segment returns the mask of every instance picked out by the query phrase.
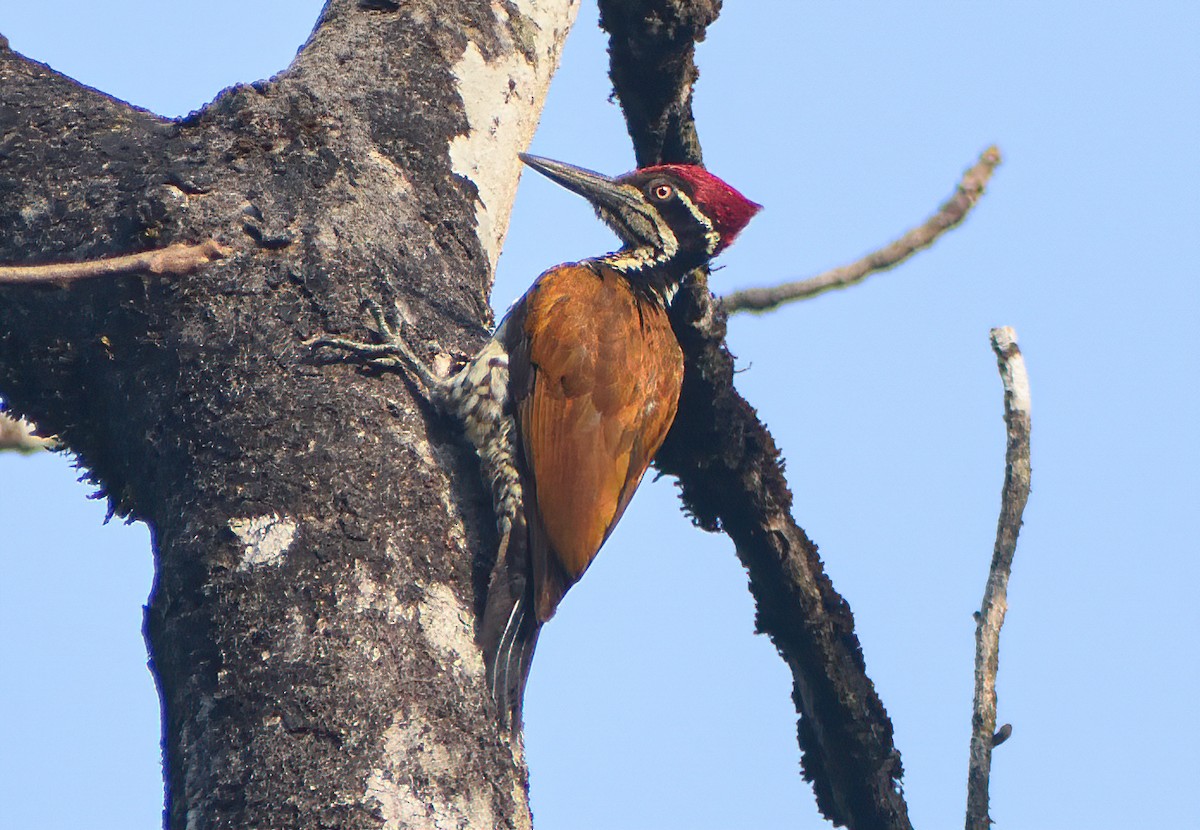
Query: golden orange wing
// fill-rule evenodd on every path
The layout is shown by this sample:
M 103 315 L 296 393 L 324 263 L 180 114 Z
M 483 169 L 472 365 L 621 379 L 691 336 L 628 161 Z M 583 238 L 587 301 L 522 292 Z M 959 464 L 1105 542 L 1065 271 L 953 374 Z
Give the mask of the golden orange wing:
M 533 473 L 533 495 L 527 494 L 538 621 L 550 618 L 564 593 L 582 575 L 621 516 L 674 419 L 682 378 L 682 355 L 663 308 L 636 295 L 627 280 L 611 270 L 595 265 L 563 265 L 543 275 L 527 296 L 522 325 L 528 346 L 532 380 L 528 394 L 516 402 L 527 465 Z

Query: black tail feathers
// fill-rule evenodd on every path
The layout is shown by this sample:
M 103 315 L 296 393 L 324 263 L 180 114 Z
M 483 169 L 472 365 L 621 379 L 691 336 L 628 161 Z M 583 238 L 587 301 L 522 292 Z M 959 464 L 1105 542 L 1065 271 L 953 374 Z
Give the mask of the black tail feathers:
M 529 576 L 528 552 L 524 540 L 524 526 L 519 526 L 502 541 L 497 562 L 492 573 L 479 636 L 486 667 L 489 690 L 499 709 L 501 722 L 511 727 L 514 732 L 520 729 L 524 690 L 540 628 L 534 604 L 532 580 Z
M 502 723 L 511 726 L 514 732 L 520 729 L 524 691 L 540 627 L 533 611 L 531 594 L 525 591 L 512 606 L 499 632 L 499 636 L 493 648 L 485 647 L 485 661 L 490 692 L 498 707 Z

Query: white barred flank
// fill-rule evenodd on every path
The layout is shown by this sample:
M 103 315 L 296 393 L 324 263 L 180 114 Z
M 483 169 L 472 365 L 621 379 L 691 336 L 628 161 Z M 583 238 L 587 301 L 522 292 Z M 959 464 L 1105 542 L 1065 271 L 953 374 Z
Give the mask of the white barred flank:
M 516 424 L 512 415 L 505 411 L 508 398 L 509 371 L 508 354 L 501 345 L 504 329 L 503 323 L 484 348 L 458 373 L 448 380 L 448 394 L 444 405 L 462 422 L 466 435 L 474 447 L 480 459 L 482 473 L 491 490 L 498 531 L 502 537 L 511 530 L 522 505 L 523 495 L 517 464 Z

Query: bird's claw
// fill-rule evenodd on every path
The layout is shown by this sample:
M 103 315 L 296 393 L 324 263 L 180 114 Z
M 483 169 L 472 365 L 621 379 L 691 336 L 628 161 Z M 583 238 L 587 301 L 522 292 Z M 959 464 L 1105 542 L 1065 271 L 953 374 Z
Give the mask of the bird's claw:
M 347 358 L 356 357 L 371 365 L 382 367 L 393 367 L 405 365 L 403 358 L 412 353 L 400 332 L 402 324 L 394 307 L 389 314 L 378 302 L 369 299 L 363 301 L 363 308 L 370 313 L 375 323 L 374 335 L 377 342 L 370 343 L 341 337 L 322 335 L 304 341 L 306 345 L 314 349 L 328 348 L 343 351 Z
M 393 304 L 388 308 L 373 299 L 367 299 L 361 304 L 374 320 L 375 326 L 373 332 L 378 342 L 368 343 L 340 337 L 320 336 L 304 342 L 312 348 L 328 348 L 343 351 L 347 359 L 357 358 L 368 365 L 379 368 L 406 370 L 414 374 L 430 389 L 441 386 L 444 382 L 419 359 L 402 335 L 403 323 L 399 309 Z
M 371 314 L 376 326 L 376 333 L 381 342 L 392 344 L 402 341 L 401 332 L 403 328 L 403 322 L 398 309 L 394 304 L 386 309 L 377 301 L 368 298 L 363 301 L 363 308 Z

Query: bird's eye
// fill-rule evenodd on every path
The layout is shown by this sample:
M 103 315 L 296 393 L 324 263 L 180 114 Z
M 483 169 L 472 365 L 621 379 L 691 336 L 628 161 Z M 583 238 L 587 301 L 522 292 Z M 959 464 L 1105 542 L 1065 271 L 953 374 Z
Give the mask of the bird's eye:
M 653 195 L 656 200 L 661 201 L 665 201 L 673 195 L 673 188 L 669 185 L 664 183 L 656 186 L 653 190 Z

